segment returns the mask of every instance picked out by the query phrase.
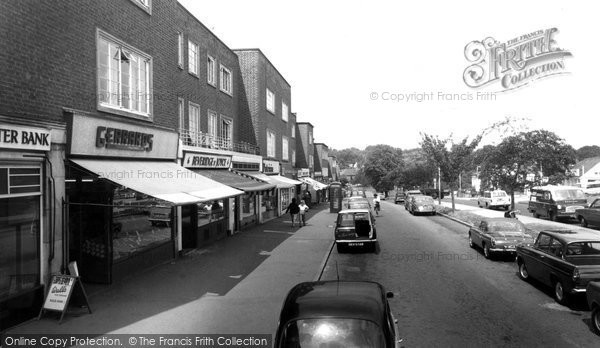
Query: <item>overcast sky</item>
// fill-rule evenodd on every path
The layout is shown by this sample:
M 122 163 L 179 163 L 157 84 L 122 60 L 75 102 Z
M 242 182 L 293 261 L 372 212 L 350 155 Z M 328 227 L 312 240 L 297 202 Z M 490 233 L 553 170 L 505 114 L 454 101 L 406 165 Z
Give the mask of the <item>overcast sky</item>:
M 231 48 L 260 48 L 292 86 L 291 112 L 297 112 L 298 122 L 310 122 L 315 126 L 314 139 L 336 149 L 386 144 L 405 149 L 418 147 L 422 132 L 446 137 L 452 133 L 455 138 L 472 135 L 507 116 L 529 119 L 521 125 L 533 129 L 543 128 L 554 132 L 576 148 L 586 145 L 600 145 L 598 114 L 600 96 L 598 92 L 600 48 L 596 23 L 600 5 L 593 2 L 541 1 L 460 2 L 436 1 L 247 1 L 208 1 L 179 0 L 182 4 Z M 463 82 L 463 72 L 470 64 L 465 57 L 465 45 L 491 37 L 502 42 L 547 28 L 557 28 L 554 45 L 573 54 L 564 59 L 563 74 L 536 80 L 523 87 L 505 92 L 499 82 L 474 90 Z M 392 101 L 392 94 L 414 94 L 429 95 L 428 100 Z M 496 92 L 492 100 L 477 100 L 477 93 Z M 457 94 L 473 100 L 460 100 L 449 94 Z

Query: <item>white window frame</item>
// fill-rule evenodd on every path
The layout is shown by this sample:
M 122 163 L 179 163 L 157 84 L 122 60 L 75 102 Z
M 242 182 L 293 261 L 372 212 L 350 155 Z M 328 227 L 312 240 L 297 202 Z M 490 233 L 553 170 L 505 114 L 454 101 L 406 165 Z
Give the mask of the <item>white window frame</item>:
M 211 137 L 213 141 L 215 141 L 219 134 L 218 127 L 219 126 L 218 121 L 218 113 L 211 110 L 208 110 L 207 114 L 208 116 L 207 124 L 208 126 L 207 130 L 207 134 Z
M 222 145 L 226 148 L 230 148 L 232 144 L 233 138 L 233 121 L 231 118 L 224 115 L 220 115 L 220 140 L 221 138 L 223 144 Z M 229 131 L 227 135 L 225 132 L 225 130 L 228 128 Z
M 288 122 L 289 118 L 289 109 L 287 104 L 282 100 L 282 120 L 286 122 Z
M 146 120 L 152 120 L 153 111 L 152 96 L 152 77 L 153 61 L 151 56 L 143 52 L 105 32 L 97 29 L 96 47 L 97 63 L 97 89 L 98 93 L 97 104 L 97 109 L 100 111 Z M 106 91 L 102 91 L 101 54 L 100 49 L 101 41 L 105 41 L 109 48 L 108 56 L 113 56 L 113 52 L 110 48 L 117 49 L 116 53 L 121 55 L 119 59 L 125 58 L 133 61 L 138 60 L 137 80 L 135 85 L 139 86 L 144 83 L 143 91 L 140 90 L 132 91 L 134 77 L 132 71 L 128 74 L 127 85 L 129 89 L 127 96 L 129 103 L 129 107 L 124 107 L 122 90 L 123 86 L 122 80 L 123 76 L 122 71 L 122 65 L 118 63 L 117 70 L 117 91 L 113 90 L 114 84 L 111 80 L 113 67 L 113 59 L 108 58 L 106 69 Z M 142 61 L 145 68 L 142 81 L 141 77 Z M 140 111 L 144 102 L 146 111 Z M 138 109 L 132 108 L 134 103 Z M 131 70 L 133 65 L 129 65 Z M 104 99 L 108 96 L 107 100 Z
M 207 82 L 208 84 L 214 86 L 212 87 L 216 87 L 216 59 L 211 56 L 207 54 Z M 212 70 L 211 67 L 211 63 L 212 65 Z
M 267 157 L 274 158 L 276 157 L 276 137 L 275 133 L 267 129 Z
M 275 114 L 275 93 L 273 92 L 268 88 L 266 88 L 266 109 L 273 114 Z
M 184 56 L 183 58 L 184 52 L 184 36 L 182 32 L 178 32 L 178 65 L 180 69 L 183 69 L 184 67 Z
M 131 0 L 133 3 L 151 15 L 152 13 L 152 0 Z
M 282 160 L 287 161 L 289 161 L 289 138 L 285 136 L 282 136 Z
M 313 142 L 312 132 L 309 132 L 308 135 L 308 142 L 310 146 L 311 144 L 312 146 Z
M 292 150 L 292 156 L 291 160 L 292 166 L 294 166 L 295 168 L 296 162 L 296 151 L 294 150 Z
M 194 144 L 200 137 L 201 130 L 200 125 L 201 120 L 200 111 L 200 106 L 192 102 L 188 102 L 188 130 L 192 138 Z
M 295 126 L 295 124 L 292 124 L 291 127 L 291 137 L 294 138 L 296 137 Z
M 199 55 L 198 56 L 199 47 L 197 43 L 196 45 L 193 41 L 189 40 L 188 39 L 188 72 L 193 75 L 197 77 L 198 77 L 198 63 Z
M 225 93 L 231 96 L 232 96 L 233 92 L 233 76 L 231 70 L 229 69 L 225 66 L 221 64 L 220 65 L 220 90 Z M 225 76 L 224 71 L 228 74 L 229 78 L 227 83 L 225 83 L 226 79 L 223 77 Z
M 178 119 L 179 121 L 178 128 L 180 131 L 184 129 L 186 124 L 185 121 L 185 100 L 179 96 L 178 101 Z

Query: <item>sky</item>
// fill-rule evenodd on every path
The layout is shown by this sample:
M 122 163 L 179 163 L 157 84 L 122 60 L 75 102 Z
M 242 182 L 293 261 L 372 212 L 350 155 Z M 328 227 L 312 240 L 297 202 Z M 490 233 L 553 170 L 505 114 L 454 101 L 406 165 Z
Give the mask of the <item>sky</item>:
M 515 118 L 516 130 L 546 129 L 555 133 L 576 149 L 586 145 L 600 145 L 598 114 L 598 92 L 600 47 L 596 42 L 599 31 L 595 25 L 600 5 L 591 1 L 507 1 L 495 2 L 471 1 L 270 1 L 207 1 L 178 0 L 230 48 L 260 48 L 292 86 L 291 111 L 297 113 L 298 122 L 309 122 L 315 126 L 314 139 L 338 150 L 351 147 L 362 149 L 369 145 L 386 144 L 404 149 L 419 147 L 422 133 L 459 139 L 476 134 L 507 117 Z M 534 80 L 519 88 L 507 90 L 497 81 L 478 88 L 468 87 L 463 78 L 464 71 L 472 64 L 465 56 L 465 45 L 491 37 L 500 43 L 555 27 L 553 47 L 570 52 L 572 56 L 562 59 L 561 74 Z M 482 143 L 497 143 L 501 138 L 498 132 L 491 132 Z M 518 73 L 514 69 L 506 73 L 514 75 Z

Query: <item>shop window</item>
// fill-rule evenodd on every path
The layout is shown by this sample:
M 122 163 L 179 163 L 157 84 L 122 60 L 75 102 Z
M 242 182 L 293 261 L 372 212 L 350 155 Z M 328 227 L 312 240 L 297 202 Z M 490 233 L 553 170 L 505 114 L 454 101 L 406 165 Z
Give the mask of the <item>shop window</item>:
M 226 216 L 225 211 L 224 200 L 216 200 L 212 202 L 198 203 L 198 227 L 212 223 L 220 220 L 224 220 Z
M 122 187 L 117 187 L 113 193 L 113 218 L 112 227 L 113 249 L 113 260 L 117 261 L 131 256 L 149 248 L 166 242 L 170 242 L 172 238 L 172 206 L 168 203 L 147 195 Z
M 40 265 L 39 245 L 40 241 L 40 198 L 38 194 L 33 196 L 1 198 L 0 201 L 0 300 L 13 296 L 33 288 L 39 285 Z

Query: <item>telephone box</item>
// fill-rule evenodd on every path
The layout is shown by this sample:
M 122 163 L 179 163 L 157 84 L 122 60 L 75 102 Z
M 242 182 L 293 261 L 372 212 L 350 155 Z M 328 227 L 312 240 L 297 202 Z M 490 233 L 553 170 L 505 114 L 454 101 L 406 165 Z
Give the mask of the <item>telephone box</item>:
M 341 210 L 342 204 L 343 195 L 342 184 L 339 182 L 332 182 L 329 186 L 330 209 L 330 213 L 337 213 Z

